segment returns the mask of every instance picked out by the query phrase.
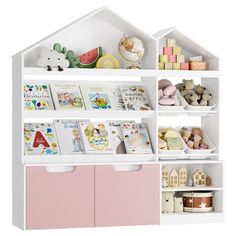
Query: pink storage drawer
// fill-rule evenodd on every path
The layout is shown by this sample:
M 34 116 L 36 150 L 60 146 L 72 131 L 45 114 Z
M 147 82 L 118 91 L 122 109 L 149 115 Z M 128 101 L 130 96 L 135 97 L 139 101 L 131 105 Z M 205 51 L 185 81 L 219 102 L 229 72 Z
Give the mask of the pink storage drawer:
M 74 172 L 64 173 L 48 173 L 44 167 L 26 167 L 26 229 L 33 229 L 55 228 L 76 227 L 94 227 L 94 166 L 80 166 L 76 168 Z
M 159 175 L 159 165 L 143 165 L 141 170 L 137 171 L 115 171 L 112 166 L 95 166 L 95 226 L 111 226 L 134 225 L 159 224 L 160 220 L 160 207 L 159 203 L 160 199 L 159 188 L 160 190 L 159 182 L 160 184 Z

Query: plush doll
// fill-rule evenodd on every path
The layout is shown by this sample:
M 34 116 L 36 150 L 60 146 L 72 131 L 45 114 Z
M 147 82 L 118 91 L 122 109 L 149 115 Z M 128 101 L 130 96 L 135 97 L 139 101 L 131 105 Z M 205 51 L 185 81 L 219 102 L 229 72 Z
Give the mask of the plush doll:
M 38 58 L 36 63 L 38 67 L 47 68 L 48 71 L 52 71 L 52 68 L 57 68 L 59 72 L 60 71 L 63 71 L 63 68 L 65 68 L 69 67 L 69 61 L 65 58 L 65 54 L 57 51 L 53 49 L 48 48 L 44 47 L 46 48 L 42 48 L 40 52 L 40 57 Z
M 201 106 L 205 106 L 209 105 L 209 102 L 212 97 L 212 94 L 207 92 L 206 90 L 205 90 L 202 95 L 202 97 L 200 103 Z
M 183 83 L 181 91 L 182 96 L 184 96 L 184 97 L 189 94 L 189 92 L 193 90 L 194 88 L 194 82 L 191 78 L 191 80 L 187 80 L 183 79 L 182 81 Z
M 172 192 L 163 192 L 162 195 L 162 213 L 173 213 L 174 211 L 174 196 Z
M 189 103 L 190 105 L 195 106 L 199 106 L 199 101 L 198 103 L 199 97 L 193 90 L 191 92 L 190 90 L 188 97 L 188 101 L 186 97 L 186 99 Z
M 183 202 L 182 197 L 175 197 L 174 200 L 174 211 L 175 213 L 179 213 L 183 212 Z
M 197 95 L 202 96 L 202 95 L 204 92 L 205 90 L 206 92 L 206 88 L 202 86 L 200 84 L 198 85 L 197 85 L 194 87 L 194 91 Z

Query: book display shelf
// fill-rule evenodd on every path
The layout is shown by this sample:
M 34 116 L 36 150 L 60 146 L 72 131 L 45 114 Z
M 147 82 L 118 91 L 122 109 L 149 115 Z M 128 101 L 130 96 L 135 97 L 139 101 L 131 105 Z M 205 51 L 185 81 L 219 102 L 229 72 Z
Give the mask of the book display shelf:
M 162 30 L 151 36 L 131 24 L 105 6 L 90 13 L 19 53 L 13 56 L 13 224 L 23 230 L 34 229 L 135 225 L 148 225 L 223 222 L 224 215 L 223 206 L 223 162 L 220 158 L 219 125 L 219 87 L 220 79 L 218 58 L 174 28 Z M 152 147 L 152 153 L 138 153 L 78 154 L 32 155 L 25 153 L 24 123 L 52 123 L 60 119 L 73 120 L 89 119 L 93 122 L 104 122 L 108 120 L 133 121 L 146 124 Z M 133 86 L 140 86 L 145 88 L 151 109 L 145 110 L 124 110 L 112 109 L 96 110 L 92 109 L 76 110 L 69 109 L 37 110 L 25 110 L 23 84 L 35 82 L 39 83 L 77 83 L 81 86 L 110 86 L 114 87 Z M 77 68 L 65 68 L 61 71 L 54 67 L 51 71 L 37 66 L 37 60 L 42 47 L 52 48 L 56 41 L 70 49 L 79 49 L 80 54 L 101 45 L 105 54 L 111 54 L 119 60 L 120 65 L 118 69 Z M 214 100 L 214 107 L 208 109 L 200 106 L 196 109 L 188 104 L 181 109 L 174 109 L 174 105 L 164 107 L 159 104 L 160 81 L 164 79 L 168 79 L 174 85 L 181 83 L 183 79 L 190 80 L 210 90 Z M 185 142 L 183 152 L 160 149 L 160 130 L 164 127 L 172 127 L 180 135 L 184 126 L 191 130 L 197 127 L 204 131 L 203 138 L 209 145 L 207 149 L 190 150 Z M 207 70 L 171 70 L 160 68 L 159 57 L 162 53 L 168 39 L 174 39 L 187 59 L 201 54 L 207 64 Z M 142 40 L 145 51 L 140 63 L 140 69 L 126 69 L 127 65 L 120 57 L 118 50 L 118 44 L 123 34 L 134 36 Z M 177 177 L 178 183 L 171 182 Z M 187 201 L 191 203 L 191 207 L 188 206 Z M 195 138 L 192 132 L 191 137 Z

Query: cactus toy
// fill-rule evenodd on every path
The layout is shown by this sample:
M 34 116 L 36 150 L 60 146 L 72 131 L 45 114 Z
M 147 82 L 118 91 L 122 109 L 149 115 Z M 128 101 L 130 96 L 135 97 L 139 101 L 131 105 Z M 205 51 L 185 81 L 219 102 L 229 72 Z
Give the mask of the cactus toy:
M 68 50 L 66 53 L 66 58 L 69 62 L 70 63 L 69 68 L 78 68 L 78 65 L 79 61 L 76 57 L 74 52 L 72 50 Z
M 62 47 L 61 44 L 57 43 L 56 42 L 53 46 L 53 49 L 59 53 L 61 53 L 65 54 L 67 50 L 66 47 Z

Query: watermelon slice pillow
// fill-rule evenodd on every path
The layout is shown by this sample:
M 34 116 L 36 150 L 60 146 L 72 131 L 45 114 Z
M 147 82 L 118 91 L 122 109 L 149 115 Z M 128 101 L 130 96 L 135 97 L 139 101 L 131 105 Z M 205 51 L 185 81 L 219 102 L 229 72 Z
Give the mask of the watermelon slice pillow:
M 98 59 L 102 56 L 102 47 L 97 47 L 99 48 L 95 48 L 91 50 L 80 56 L 79 57 L 78 59 L 79 61 L 77 65 L 80 68 L 94 68 L 96 67 L 96 63 Z

